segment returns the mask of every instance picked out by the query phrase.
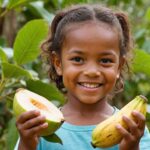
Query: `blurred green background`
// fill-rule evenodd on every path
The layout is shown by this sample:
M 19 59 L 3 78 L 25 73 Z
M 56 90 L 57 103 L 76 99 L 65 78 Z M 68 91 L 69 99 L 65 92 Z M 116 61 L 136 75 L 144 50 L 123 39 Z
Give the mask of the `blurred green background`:
M 18 137 L 18 134 L 15 125 L 15 119 L 13 115 L 12 107 L 13 99 L 16 89 L 23 87 L 40 94 L 51 100 L 57 106 L 61 105 L 65 102 L 63 95 L 57 90 L 55 86 L 49 82 L 48 74 L 45 68 L 48 68 L 41 58 L 40 53 L 40 44 L 46 36 L 48 31 L 48 27 L 56 12 L 61 9 L 72 4 L 89 3 L 96 3 L 111 7 L 115 9 L 122 10 L 128 13 L 131 24 L 132 33 L 135 44 L 134 51 L 135 53 L 132 68 L 132 74 L 128 76 L 125 82 L 125 88 L 124 92 L 119 94 L 111 103 L 119 108 L 123 106 L 137 95 L 141 94 L 146 96 L 149 100 L 147 116 L 147 124 L 150 130 L 150 1 L 148 0 L 78 0 L 0 0 L 0 150 L 13 150 L 15 144 Z

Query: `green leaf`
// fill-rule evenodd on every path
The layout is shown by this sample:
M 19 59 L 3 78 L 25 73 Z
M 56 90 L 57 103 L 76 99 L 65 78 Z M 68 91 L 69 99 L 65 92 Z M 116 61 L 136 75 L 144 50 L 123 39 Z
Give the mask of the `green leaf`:
M 14 117 L 9 121 L 8 127 L 8 131 L 6 141 L 7 150 L 13 150 L 17 141 L 18 137 L 18 132 L 16 127 L 15 124 L 16 121 Z
M 150 7 L 149 7 L 146 12 L 145 17 L 146 20 L 149 21 L 150 21 Z
M 22 68 L 16 65 L 4 62 L 2 64 L 2 68 L 3 76 L 6 78 L 14 78 L 23 77 L 32 78 L 31 74 L 26 70 L 25 70 Z
M 145 36 L 146 32 L 146 29 L 144 28 L 140 28 L 140 30 L 136 31 L 134 36 L 136 40 L 137 40 Z M 145 39 L 145 38 L 144 37 L 144 39 Z
M 54 17 L 54 14 L 50 13 L 41 5 L 40 4 L 39 2 L 32 2 L 34 3 L 30 3 L 28 6 L 28 7 L 33 13 L 37 15 L 37 14 L 41 17 L 49 22 L 51 22 Z
M 3 51 L 4 51 L 9 61 L 10 58 L 10 61 L 13 57 L 13 49 L 12 48 L 4 47 L 3 46 Z
M 1 47 L 0 48 L 0 62 L 7 62 L 8 60 L 7 56 Z
M 61 143 L 59 144 L 63 145 L 62 141 L 56 134 L 52 134 L 52 135 L 42 137 L 44 138 L 44 139 L 50 142 L 57 143 Z
M 150 37 L 145 38 L 144 36 L 144 42 L 142 46 L 142 49 L 146 50 L 146 52 L 150 53 Z
M 142 50 L 135 50 L 135 56 L 133 64 L 133 71 L 136 73 L 143 73 L 147 75 L 148 76 L 150 76 L 150 54 L 149 54 Z
M 8 10 L 13 9 L 17 7 L 21 6 L 34 1 L 38 1 L 36 0 L 9 0 L 7 7 L 7 9 L 10 9 Z
M 48 99 L 48 100 L 52 100 L 59 101 L 62 105 L 64 102 L 64 98 L 63 94 L 59 91 L 58 90 L 54 84 L 48 84 L 43 82 L 39 80 L 28 80 L 26 81 L 27 85 L 27 88 L 32 91 L 39 94 L 40 95 Z
M 3 1 L 4 0 L 0 0 L 0 7 L 2 7 Z
M 72 1 L 68 0 L 63 0 L 61 4 L 63 8 L 64 7 L 69 6 L 69 5 L 83 3 L 87 3 L 87 0 L 79 0 L 81 1 L 77 0 L 70 0 Z
M 147 113 L 146 116 L 146 124 L 148 127 L 150 132 L 150 113 Z
M 43 40 L 44 40 L 48 33 L 48 23 L 44 20 L 40 19 L 38 20 L 33 20 L 27 23 L 19 32 L 15 40 L 14 47 L 14 59 L 19 65 L 27 63 L 32 61 L 37 58 L 37 57 L 40 53 L 40 45 Z

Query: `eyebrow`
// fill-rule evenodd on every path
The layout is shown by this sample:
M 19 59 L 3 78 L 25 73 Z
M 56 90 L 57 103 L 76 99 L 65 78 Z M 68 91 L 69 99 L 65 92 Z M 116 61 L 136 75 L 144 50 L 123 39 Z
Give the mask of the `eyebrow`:
M 74 53 L 81 54 L 85 54 L 80 50 L 76 50 L 78 49 L 74 50 L 70 50 L 69 53 Z
M 115 55 L 117 54 L 112 51 L 107 51 L 109 52 L 106 51 L 99 54 L 106 55 Z
M 117 55 L 112 51 L 105 51 L 98 54 L 99 55 L 105 55 L 103 56 L 108 55 Z M 75 49 L 77 50 L 71 50 L 69 53 L 84 54 L 81 50 L 79 50 Z

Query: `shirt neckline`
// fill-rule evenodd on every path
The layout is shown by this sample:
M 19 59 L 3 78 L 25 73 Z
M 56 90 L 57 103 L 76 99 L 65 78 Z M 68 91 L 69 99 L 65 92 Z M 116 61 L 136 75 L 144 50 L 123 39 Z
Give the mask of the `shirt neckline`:
M 76 125 L 66 122 L 65 121 L 62 125 L 62 128 L 65 129 L 73 131 L 82 131 L 83 132 L 88 131 L 92 131 L 97 125 L 98 124 L 94 125 Z M 116 113 L 118 110 L 117 108 L 113 106 L 114 110 L 113 114 L 112 115 Z
M 73 131 L 83 131 L 81 132 L 87 131 L 91 131 L 97 126 L 95 125 L 76 125 L 66 122 L 65 121 L 62 125 L 62 128 L 65 129 Z

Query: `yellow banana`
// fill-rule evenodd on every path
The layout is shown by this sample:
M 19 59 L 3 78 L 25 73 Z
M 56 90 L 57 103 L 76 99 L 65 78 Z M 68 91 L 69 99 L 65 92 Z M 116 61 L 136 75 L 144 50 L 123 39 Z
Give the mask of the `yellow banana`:
M 120 142 L 122 138 L 121 134 L 117 131 L 116 126 L 118 123 L 122 125 L 124 128 L 128 130 L 128 128 L 124 121 L 122 120 L 122 116 L 125 115 L 134 120 L 134 118 L 131 113 L 134 110 L 136 110 L 140 112 L 145 116 L 146 116 L 147 104 L 147 100 L 144 96 L 140 95 L 138 96 L 137 96 L 131 101 L 126 105 L 119 111 L 115 114 L 102 122 L 96 126 L 92 133 L 92 142 L 93 147 L 99 147 L 103 148 L 110 147 L 114 145 L 119 143 Z

